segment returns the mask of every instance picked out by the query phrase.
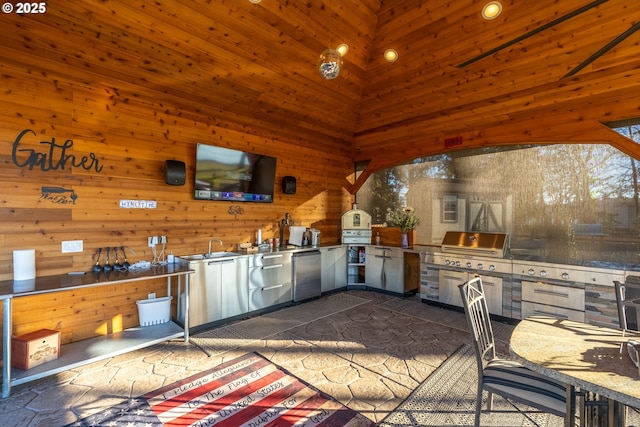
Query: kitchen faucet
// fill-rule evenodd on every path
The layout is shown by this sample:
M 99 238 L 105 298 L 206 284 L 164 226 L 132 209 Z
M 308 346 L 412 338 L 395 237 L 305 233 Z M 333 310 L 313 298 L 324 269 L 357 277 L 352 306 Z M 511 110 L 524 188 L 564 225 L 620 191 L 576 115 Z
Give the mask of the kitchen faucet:
M 218 241 L 222 247 L 223 243 L 222 240 L 218 238 L 213 238 L 209 240 L 208 247 L 207 257 L 210 257 L 211 255 L 211 246 L 213 241 Z

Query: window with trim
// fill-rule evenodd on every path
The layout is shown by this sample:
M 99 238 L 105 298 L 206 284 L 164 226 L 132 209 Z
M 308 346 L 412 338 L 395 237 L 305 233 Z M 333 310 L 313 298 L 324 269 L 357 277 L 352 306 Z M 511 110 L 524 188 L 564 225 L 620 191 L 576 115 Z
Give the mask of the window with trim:
M 455 223 L 458 221 L 457 196 L 455 195 L 444 195 L 442 201 L 442 205 L 441 222 L 446 223 Z

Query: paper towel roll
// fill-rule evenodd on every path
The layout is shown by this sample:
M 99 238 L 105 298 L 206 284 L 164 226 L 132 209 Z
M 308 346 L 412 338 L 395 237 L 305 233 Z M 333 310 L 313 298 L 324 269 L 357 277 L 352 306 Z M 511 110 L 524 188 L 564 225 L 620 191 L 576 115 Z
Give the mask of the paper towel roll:
M 306 231 L 306 227 L 302 226 L 290 226 L 289 229 L 289 244 L 295 245 L 298 246 L 302 246 L 303 237 L 303 233 Z
M 36 275 L 35 264 L 35 249 L 28 249 L 24 250 L 13 250 L 13 258 L 14 280 L 28 280 L 35 279 Z

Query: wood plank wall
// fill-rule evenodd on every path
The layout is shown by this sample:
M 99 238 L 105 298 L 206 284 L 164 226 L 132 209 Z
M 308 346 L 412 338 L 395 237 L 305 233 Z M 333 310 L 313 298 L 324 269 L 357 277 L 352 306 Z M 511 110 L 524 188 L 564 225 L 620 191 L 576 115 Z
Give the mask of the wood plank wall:
M 638 55 L 640 10 L 634 0 L 608 0 L 550 29 L 466 66 L 458 66 L 487 50 L 593 2 L 561 2 L 549 0 L 510 3 L 499 18 L 488 22 L 478 17 L 478 0 L 369 0 L 351 3 L 311 0 L 305 2 L 233 0 L 214 4 L 195 0 L 114 0 L 106 2 L 47 2 L 44 14 L 4 14 L 0 45 L 0 280 L 11 280 L 13 249 L 36 248 L 38 276 L 91 269 L 96 248 L 127 246 L 136 251 L 127 261 L 151 260 L 147 236 L 167 235 L 167 250 L 177 255 L 204 252 L 211 237 L 222 238 L 225 250 L 254 239 L 258 228 L 266 239 L 278 234 L 278 221 L 288 212 L 297 224 L 321 229 L 323 242 L 338 242 L 341 214 L 350 208 L 355 192 L 372 171 L 420 157 L 461 149 L 504 144 L 606 142 L 639 159 L 640 147 L 603 126 L 601 122 L 637 118 L 640 59 Z M 195 201 L 193 197 L 195 149 L 198 142 L 275 156 L 278 160 L 276 181 L 289 174 L 298 178 L 297 194 L 284 196 L 277 185 L 274 204 L 262 204 Z M 80 329 L 41 298 L 25 299 L 17 309 L 14 331 L 49 326 L 58 318 L 64 342 L 102 333 L 107 327 L 98 318 L 104 313 L 107 324 L 129 326 L 137 322 L 134 300 L 154 289 L 160 296 L 165 283 L 137 286 L 114 296 L 114 312 L 100 306 L 102 291 L 96 289 L 56 296 L 66 307 L 60 311 L 90 320 Z M 339 78 L 328 82 L 318 75 L 315 62 L 323 48 L 346 42 L 351 46 Z M 164 164 L 171 158 L 187 164 L 186 186 L 171 186 L 164 183 Z M 575 75 L 563 77 L 621 33 L 635 31 Z M 122 209 L 120 200 L 155 200 L 156 209 Z M 84 240 L 83 253 L 61 254 L 61 241 Z M 390 46 L 398 50 L 401 59 L 391 65 L 381 55 Z M 354 181 L 353 161 L 369 162 L 366 170 Z M 43 197 L 43 186 L 66 190 L 53 197 Z M 26 163 L 30 150 L 34 151 L 39 163 Z M 243 214 L 229 214 L 230 206 L 241 206 Z M 66 146 L 64 168 L 60 164 L 61 146 Z M 18 147 L 14 142 L 25 131 Z
M 159 46 L 152 67 L 167 67 L 160 74 L 132 64 L 145 63 L 146 58 L 137 58 L 131 47 L 102 51 L 103 60 L 95 60 L 89 52 L 97 49 L 89 36 L 78 47 L 65 30 L 55 30 L 56 25 L 72 28 L 62 15 L 53 11 L 45 20 L 15 18 L 17 35 L 6 33 L 0 37 L 3 47 L 0 80 L 3 95 L 0 102 L 0 281 L 13 279 L 12 250 L 35 248 L 37 277 L 91 269 L 96 261 L 92 256 L 98 248 L 129 246 L 136 253 L 126 252 L 129 263 L 153 259 L 147 244 L 147 236 L 167 236 L 166 252 L 181 255 L 205 252 L 210 237 L 222 238 L 224 251 L 234 249 L 238 243 L 255 241 L 257 229 L 262 229 L 264 239 L 279 235 L 279 221 L 288 212 L 296 224 L 321 229 L 323 242 L 339 242 L 341 214 L 351 207 L 352 197 L 342 185 L 354 173 L 349 147 L 340 139 L 320 135 L 313 140 L 314 133 L 294 125 L 261 123 L 259 119 L 240 117 L 224 111 L 224 107 L 197 97 L 197 86 L 187 94 L 170 88 L 171 79 L 166 78 L 164 87 L 157 76 L 176 69 L 175 64 L 162 64 L 174 52 Z M 165 281 L 73 291 L 14 300 L 13 332 L 19 334 L 42 328 L 60 329 L 65 343 L 137 325 L 136 299 L 146 298 L 148 292 L 166 295 Z M 196 143 L 216 145 L 277 157 L 275 201 L 270 204 L 194 201 L 194 168 Z M 188 170 L 184 187 L 164 184 L 165 161 L 169 159 L 184 161 Z M 120 200 L 156 201 L 156 209 L 120 209 Z M 284 195 L 279 184 L 286 174 L 297 178 L 297 192 L 292 195 Z M 61 254 L 61 241 L 83 240 L 84 252 Z M 45 199 L 42 187 L 56 186 L 67 191 Z M 77 161 L 86 157 L 85 167 L 72 167 L 71 155 Z M 39 164 L 27 163 L 30 153 L 37 153 Z M 232 205 L 243 209 L 236 215 L 229 212 Z M 62 145 L 68 160 L 61 167 Z M 144 83 L 152 77 L 159 80 L 153 84 Z M 19 145 L 15 142 L 24 133 Z

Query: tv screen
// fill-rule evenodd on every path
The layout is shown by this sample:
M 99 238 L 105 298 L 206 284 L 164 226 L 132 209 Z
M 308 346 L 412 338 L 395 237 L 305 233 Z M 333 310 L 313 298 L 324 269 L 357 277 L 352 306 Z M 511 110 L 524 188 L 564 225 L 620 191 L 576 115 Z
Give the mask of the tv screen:
M 269 203 L 273 202 L 275 181 L 276 158 L 237 150 L 202 144 L 198 144 L 196 155 L 195 182 L 195 198 L 205 200 L 221 200 L 241 202 L 256 202 Z

